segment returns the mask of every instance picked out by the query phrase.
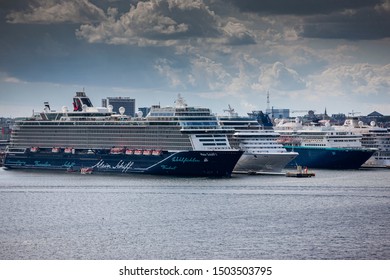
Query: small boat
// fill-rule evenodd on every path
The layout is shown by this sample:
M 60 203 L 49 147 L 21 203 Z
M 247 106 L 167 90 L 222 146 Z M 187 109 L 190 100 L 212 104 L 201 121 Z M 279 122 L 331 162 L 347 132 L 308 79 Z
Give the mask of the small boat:
M 128 155 L 133 155 L 134 153 L 135 152 L 131 149 L 126 149 L 125 154 Z
M 288 177 L 294 177 L 301 178 L 314 177 L 315 175 L 316 174 L 312 172 L 308 172 L 308 168 L 306 167 L 302 169 L 302 166 L 297 166 L 297 171 L 295 172 L 287 172 L 286 175 Z
M 151 155 L 152 153 L 152 151 L 150 150 L 144 150 L 143 153 L 143 155 Z
M 74 150 L 72 149 L 74 148 L 68 147 L 66 149 L 65 147 L 64 153 L 69 154 L 73 153 Z
M 81 174 L 92 174 L 93 170 L 93 168 L 89 167 L 84 167 L 86 168 L 81 168 L 80 171 Z
M 135 155 L 142 155 L 143 151 L 139 149 L 136 149 L 134 152 Z
M 152 153 L 152 155 L 157 156 L 161 155 L 162 151 L 160 150 L 153 150 Z

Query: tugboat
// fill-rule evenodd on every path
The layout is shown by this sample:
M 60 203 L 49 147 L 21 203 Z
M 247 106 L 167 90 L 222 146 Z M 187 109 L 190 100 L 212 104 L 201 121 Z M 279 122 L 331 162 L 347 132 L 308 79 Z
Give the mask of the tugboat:
M 308 172 L 308 168 L 306 167 L 302 169 L 302 166 L 297 166 L 297 171 L 295 172 L 288 172 L 286 173 L 286 177 L 291 177 L 304 178 L 311 177 L 315 176 L 315 173 L 311 172 Z

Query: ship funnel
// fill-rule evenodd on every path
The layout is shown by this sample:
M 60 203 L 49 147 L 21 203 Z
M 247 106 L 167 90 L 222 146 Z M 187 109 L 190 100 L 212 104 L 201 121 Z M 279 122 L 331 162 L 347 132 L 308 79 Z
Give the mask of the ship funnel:
M 44 102 L 44 110 L 46 111 L 50 111 L 50 107 L 49 102 Z
M 75 111 L 83 111 L 83 106 L 85 109 L 85 105 L 87 107 L 93 107 L 92 103 L 88 97 L 86 96 L 85 92 L 76 92 L 76 96 L 73 99 L 74 112 Z

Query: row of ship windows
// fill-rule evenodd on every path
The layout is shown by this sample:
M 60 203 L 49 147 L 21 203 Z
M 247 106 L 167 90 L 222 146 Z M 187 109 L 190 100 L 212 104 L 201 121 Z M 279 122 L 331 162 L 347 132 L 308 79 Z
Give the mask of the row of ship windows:
M 88 133 L 89 134 L 142 134 L 149 133 L 172 134 L 179 134 L 180 132 L 179 130 L 163 129 L 157 129 L 159 130 L 151 129 L 139 129 L 135 130 L 129 129 L 90 129 L 72 128 L 70 129 L 59 129 L 41 130 L 37 130 L 27 129 L 23 130 L 23 132 L 15 130 L 14 133 L 17 134 L 33 134 L 31 135 L 38 134 L 66 134 L 70 133 L 79 134 L 84 134 Z
M 105 143 L 128 142 L 151 142 L 170 143 L 174 142 L 175 143 L 183 143 L 190 142 L 188 138 L 163 139 L 159 138 L 131 138 L 133 139 L 125 138 L 116 138 L 96 139 L 92 138 L 86 139 L 75 139 L 71 138 L 67 139 L 63 139 L 33 138 L 35 139 L 30 138 L 28 139 L 15 139 L 11 142 L 16 143 L 30 142 L 32 143 L 37 142 L 52 143 L 50 142 L 56 143 L 60 142 L 83 143 Z
M 357 142 L 356 139 L 349 139 L 347 140 L 333 140 L 333 142 Z
M 274 139 L 257 139 L 243 140 L 241 139 L 242 142 L 247 143 L 260 143 L 258 142 L 265 143 L 275 143 L 276 140 Z
M 282 147 L 272 146 L 253 147 L 249 147 L 245 146 L 246 149 L 256 150 L 271 149 L 283 149 Z
M 309 143 L 311 144 L 307 144 L 304 146 L 327 146 L 324 144 L 317 144 Z
M 199 139 L 200 142 L 206 142 L 215 141 L 222 142 L 226 142 L 226 139 Z
M 45 138 L 49 137 L 54 139 L 55 138 L 66 138 L 64 137 L 72 138 L 76 138 L 80 139 L 88 137 L 89 138 L 93 137 L 94 138 L 101 138 L 118 137 L 122 137 L 131 138 L 138 137 L 143 138 L 156 137 L 167 138 L 165 137 L 174 138 L 188 138 L 188 136 L 186 135 L 176 133 L 174 134 L 163 134 L 163 135 L 156 133 L 150 134 L 152 133 L 144 134 L 140 133 L 132 134 L 126 134 L 122 133 L 118 134 L 113 134 L 109 133 L 101 134 L 97 135 L 92 133 L 83 134 L 71 133 L 60 133 L 56 134 L 49 133 L 45 134 L 12 134 L 11 137 L 14 138 Z

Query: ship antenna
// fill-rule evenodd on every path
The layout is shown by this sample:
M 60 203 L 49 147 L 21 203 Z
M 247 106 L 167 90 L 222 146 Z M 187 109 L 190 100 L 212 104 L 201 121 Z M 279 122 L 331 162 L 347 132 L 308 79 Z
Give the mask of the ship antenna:
M 269 93 L 269 89 L 267 92 L 267 109 L 266 107 L 267 111 L 266 109 L 267 113 L 270 109 L 270 102 Z

